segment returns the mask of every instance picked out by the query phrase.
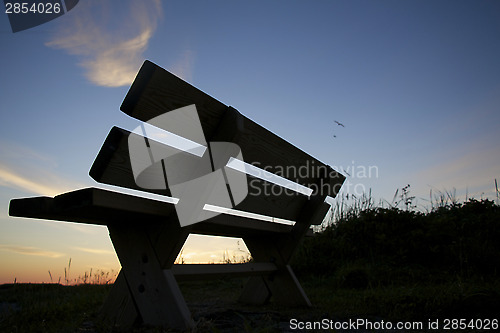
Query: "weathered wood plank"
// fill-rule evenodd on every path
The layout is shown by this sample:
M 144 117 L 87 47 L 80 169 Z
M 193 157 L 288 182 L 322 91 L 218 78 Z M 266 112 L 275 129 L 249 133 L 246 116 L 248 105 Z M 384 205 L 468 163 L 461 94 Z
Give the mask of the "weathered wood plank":
M 121 264 L 123 273 L 131 294 L 143 321 L 146 325 L 161 326 L 183 330 L 192 328 L 194 324 L 191 315 L 172 273 L 168 270 L 163 271 L 143 225 L 138 224 L 126 223 L 119 226 L 108 225 L 110 236 Z
M 135 325 L 138 324 L 141 318 L 128 288 L 123 272 L 120 272 L 114 283 L 110 293 L 107 297 L 99 312 L 99 319 L 114 328 L 122 329 L 129 329 Z
M 170 221 L 166 223 L 161 223 L 149 224 L 145 226 L 148 236 L 160 262 L 162 269 L 169 269 L 173 266 L 176 259 L 190 233 L 193 231 L 191 226 L 181 227 L 177 221 L 176 216 L 172 216 Z
M 12 199 L 9 204 L 9 216 L 20 217 L 35 218 L 50 219 L 50 217 L 53 213 L 52 202 L 53 204 L 53 198 L 49 197 L 33 197 L 29 198 L 24 198 Z
M 132 189 L 144 191 L 145 189 L 137 185 L 133 175 L 128 144 L 128 138 L 131 132 L 121 129 L 117 127 L 113 127 L 110 131 L 99 152 L 90 170 L 89 175 L 98 182 Z M 171 196 L 169 189 L 148 189 L 147 191 L 152 193 Z
M 330 197 L 335 197 L 344 181 L 344 176 L 268 130 L 208 95 L 160 67 L 146 60 L 122 104 L 121 110 L 131 116 L 143 121 L 147 121 L 166 112 L 195 103 L 202 126 L 207 141 L 227 141 L 236 143 L 241 147 L 245 161 L 259 163 L 262 168 L 268 168 L 271 172 L 276 173 L 283 177 L 307 186 L 317 183 L 317 173 L 326 170 L 329 176 L 323 185 L 323 189 Z M 232 129 L 228 134 L 227 129 Z M 236 134 L 233 130 L 238 129 Z
M 245 285 L 241 293 L 238 301 L 244 304 L 257 305 L 261 305 L 265 304 L 270 301 L 271 296 L 271 292 L 268 287 L 265 281 L 269 277 L 261 276 L 251 276 Z
M 280 252 L 284 260 L 284 263 L 288 264 L 297 248 L 299 244 L 310 229 L 311 225 L 316 225 L 322 222 L 330 207 L 329 205 L 324 202 L 327 194 L 320 190 L 316 190 L 311 195 L 309 200 L 302 208 L 295 224 L 290 233 L 283 237 L 284 241 L 281 245 Z M 321 175 L 318 183 L 318 185 L 321 181 Z M 287 274 L 293 277 L 293 273 Z
M 233 142 L 239 145 L 242 151 L 245 162 L 312 189 L 319 188 L 327 195 L 335 197 L 346 177 L 331 168 L 275 134 L 241 114 L 236 109 L 229 107 L 210 140 L 215 141 L 224 141 Z
M 256 263 L 267 262 L 275 263 L 278 268 L 277 271 L 260 280 L 253 278 L 248 281 L 240 297 L 240 300 L 245 303 L 257 304 L 270 298 L 277 302 L 289 306 L 311 306 L 311 303 L 287 262 L 291 259 L 283 251 L 283 245 L 285 244 L 288 234 L 283 234 L 278 237 L 265 236 L 263 237 L 247 237 L 243 238 L 246 245 Z M 250 291 L 254 288 L 258 288 L 260 296 L 256 297 Z M 265 289 L 263 283 L 271 295 L 266 296 Z
M 147 121 L 157 116 L 166 112 L 190 105 L 195 104 L 198 111 L 203 130 L 206 138 L 210 138 L 221 117 L 227 108 L 227 106 L 207 94 L 187 83 L 183 80 L 146 59 L 140 70 L 130 89 L 121 105 L 120 109 L 128 115 L 143 121 Z
M 233 237 L 255 236 L 256 237 L 266 234 L 275 234 L 290 233 L 293 227 L 292 225 L 264 221 L 243 217 L 224 214 L 220 214 L 208 220 L 193 225 L 192 232 L 201 234 L 210 235 Z M 312 236 L 312 230 L 307 234 Z
M 174 205 L 162 202 L 144 198 L 106 190 L 94 188 L 86 188 L 59 195 L 53 198 L 45 197 L 22 198 L 11 200 L 9 213 L 11 216 L 24 217 L 91 224 L 104 225 L 126 221 L 149 221 L 150 223 L 165 222 L 167 218 L 175 212 Z
M 330 207 L 324 201 L 327 194 L 318 188 L 311 194 L 310 198 L 302 208 L 297 220 L 290 233 L 286 233 L 273 237 L 268 236 L 262 237 L 243 237 L 244 241 L 256 262 L 274 262 L 279 268 L 277 272 L 261 280 L 254 278 L 248 281 L 247 285 L 244 289 L 240 299 L 245 302 L 250 303 L 254 303 L 266 300 L 266 288 L 276 302 L 289 305 L 306 306 L 311 306 L 311 302 L 302 288 L 289 264 L 293 254 L 312 224 L 316 224 L 322 220 Z M 256 297 L 251 294 L 251 288 L 258 288 L 260 297 Z M 320 174 L 317 181 L 318 185 L 325 176 L 325 174 Z
M 167 189 L 163 190 L 155 189 L 145 189 L 138 186 L 135 182 L 131 165 L 127 138 L 130 132 L 119 128 L 114 127 L 110 132 L 106 140 L 91 169 L 90 174 L 92 178 L 101 183 L 129 188 L 137 190 L 170 196 L 170 191 Z M 249 175 L 247 175 L 249 193 L 246 198 L 234 208 L 235 209 L 293 221 L 297 219 L 299 213 L 304 205 L 308 200 L 307 196 L 298 193 L 280 186 Z M 231 172 L 240 172 L 231 170 Z
M 140 221 L 144 223 L 163 225 L 168 224 L 175 224 L 176 229 L 178 225 L 174 205 L 169 203 L 96 188 L 86 188 L 56 196 L 55 198 L 45 197 L 24 198 L 11 200 L 9 214 L 13 216 L 102 225 L 108 225 L 114 223 L 119 224 L 128 221 Z M 224 214 L 221 214 L 208 220 L 193 225 L 188 231 L 194 233 L 234 237 L 247 236 L 255 236 L 266 233 L 276 234 L 283 233 L 289 233 L 292 229 L 292 225 L 283 224 Z
M 245 263 L 241 264 L 176 264 L 171 269 L 177 280 L 194 280 L 212 278 L 220 278 L 244 276 L 260 275 L 276 271 L 277 269 L 276 265 L 272 263 Z

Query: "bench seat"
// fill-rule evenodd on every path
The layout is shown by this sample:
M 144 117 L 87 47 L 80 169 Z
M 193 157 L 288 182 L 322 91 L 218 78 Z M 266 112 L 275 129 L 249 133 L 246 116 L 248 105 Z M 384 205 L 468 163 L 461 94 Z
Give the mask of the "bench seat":
M 85 188 L 53 197 L 37 197 L 13 199 L 10 204 L 9 215 L 13 216 L 101 225 L 117 225 L 121 223 L 141 221 L 151 223 L 164 223 L 168 219 L 177 224 L 174 204 L 147 198 L 96 188 Z M 190 233 L 232 237 L 253 236 L 270 233 L 289 233 L 294 225 L 265 221 L 225 214 L 221 214 L 209 220 L 195 224 L 190 228 Z M 329 207 L 326 203 L 324 207 L 326 213 Z M 312 229 L 307 236 L 312 236 Z

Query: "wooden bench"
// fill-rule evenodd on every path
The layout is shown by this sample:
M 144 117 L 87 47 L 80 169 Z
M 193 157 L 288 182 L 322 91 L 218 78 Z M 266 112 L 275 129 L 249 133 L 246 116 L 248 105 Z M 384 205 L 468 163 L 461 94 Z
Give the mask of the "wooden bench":
M 121 107 L 122 112 L 142 121 L 147 121 L 166 112 L 195 104 L 207 142 L 219 141 L 236 143 L 240 147 L 245 162 L 255 164 L 312 190 L 310 195 L 280 190 L 280 186 L 247 174 L 247 179 L 252 185 L 246 198 L 229 214 L 222 214 L 181 228 L 173 203 L 97 188 L 87 188 L 51 197 L 11 199 L 9 214 L 13 216 L 103 225 L 107 227 L 122 268 L 102 310 L 103 318 L 120 327 L 129 327 L 138 323 L 182 329 L 193 327 L 191 315 L 177 284 L 177 280 L 233 276 L 250 276 L 241 294 L 240 302 L 260 305 L 270 300 L 289 306 L 310 306 L 310 302 L 289 265 L 292 255 L 303 237 L 311 232 L 310 226 L 320 224 L 330 207 L 325 201 L 326 196 L 335 197 L 343 183 L 344 176 L 227 106 L 147 60 L 141 68 Z M 90 170 L 90 176 L 98 182 L 167 196 L 171 194 L 168 188 L 152 190 L 141 188 L 135 183 L 127 142 L 130 132 L 116 127 L 111 130 Z M 235 237 L 241 237 L 251 253 L 253 262 L 242 264 L 174 264 L 189 233 Z M 274 218 L 290 220 L 295 224 L 273 223 Z M 238 214 L 239 210 L 259 215 Z M 271 221 L 260 217 L 272 217 Z

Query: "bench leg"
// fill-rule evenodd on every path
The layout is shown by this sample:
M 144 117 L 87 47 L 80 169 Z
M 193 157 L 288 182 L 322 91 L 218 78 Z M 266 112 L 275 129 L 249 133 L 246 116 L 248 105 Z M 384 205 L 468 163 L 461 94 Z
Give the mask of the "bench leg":
M 108 296 L 100 311 L 100 319 L 110 326 L 118 328 L 129 328 L 134 326 L 141 320 L 135 304 L 128 288 L 123 272 L 121 270 L 118 276 L 114 283 L 109 295 Z
M 244 237 L 243 239 L 254 260 L 258 262 L 271 262 L 277 265 L 278 271 L 262 278 L 251 278 L 244 289 L 240 299 L 243 302 L 254 304 L 261 304 L 268 301 L 271 295 L 276 302 L 287 305 L 298 306 L 311 306 L 311 303 L 297 279 L 289 264 L 293 254 L 312 224 L 317 224 L 322 220 L 329 208 L 324 202 L 326 195 L 323 193 L 313 193 L 302 209 L 292 230 L 289 235 L 262 237 Z
M 285 267 L 269 277 L 266 282 L 273 295 L 275 301 L 278 303 L 290 306 L 304 306 L 311 307 L 311 303 L 305 292 L 296 277 L 293 271 L 289 265 L 286 265 Z
M 239 302 L 246 304 L 256 305 L 260 305 L 264 304 L 268 302 L 271 296 L 271 292 L 268 287 L 263 276 L 254 276 L 249 278 L 239 298 Z
M 249 279 L 240 297 L 241 302 L 249 304 L 262 304 L 268 301 L 272 295 L 274 301 L 289 306 L 311 306 L 311 303 L 297 279 L 291 268 L 288 264 L 289 253 L 283 253 L 282 249 L 285 239 L 258 237 L 260 238 L 243 238 L 253 258 L 258 262 L 273 262 L 279 267 L 278 271 L 263 277 L 253 277 Z
M 112 294 L 113 299 L 108 302 L 111 306 L 117 302 L 128 309 L 127 314 L 133 313 L 130 309 L 130 302 L 125 295 L 128 294 L 144 324 L 155 326 L 161 326 L 179 329 L 188 329 L 194 326 L 191 315 L 171 270 L 163 269 L 155 249 L 149 236 L 149 231 L 142 225 L 122 224 L 118 226 L 108 226 L 110 236 L 122 266 L 121 274 L 124 278 L 119 280 L 116 289 L 118 290 Z M 130 324 L 131 320 L 128 318 L 124 321 Z M 115 318 L 123 318 L 123 316 L 118 316 L 114 313 Z M 124 283 L 119 281 L 124 281 L 127 288 L 123 287 Z M 121 327 L 123 322 L 118 323 Z M 178 239 L 172 243 L 177 243 Z

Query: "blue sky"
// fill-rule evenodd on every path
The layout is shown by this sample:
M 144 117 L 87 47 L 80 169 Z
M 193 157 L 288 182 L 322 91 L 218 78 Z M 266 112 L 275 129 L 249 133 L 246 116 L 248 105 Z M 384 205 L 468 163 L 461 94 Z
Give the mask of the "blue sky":
M 397 189 L 409 184 L 420 208 L 428 205 L 430 191 L 456 191 L 457 197 L 495 198 L 493 181 L 500 176 L 500 18 L 500 2 L 496 1 L 170 1 L 111 1 L 81 0 L 77 6 L 65 15 L 46 24 L 13 34 L 5 13 L 0 14 L 0 217 L 0 282 L 49 280 L 48 269 L 57 280 L 71 257 L 75 276 L 91 269 L 117 270 L 119 266 L 105 228 L 7 217 L 10 198 L 40 195 L 53 195 L 77 188 L 97 185 L 87 173 L 109 129 L 116 125 L 132 130 L 138 123 L 118 110 L 135 74 L 144 60 L 149 59 L 249 117 L 322 161 L 350 174 L 344 192 L 354 194 L 371 189 L 374 198 L 390 201 Z M 219 261 L 224 251 L 240 254 L 235 240 L 192 238 L 183 253 L 187 259 Z M 340 121 L 345 127 L 336 126 L 335 120 Z

